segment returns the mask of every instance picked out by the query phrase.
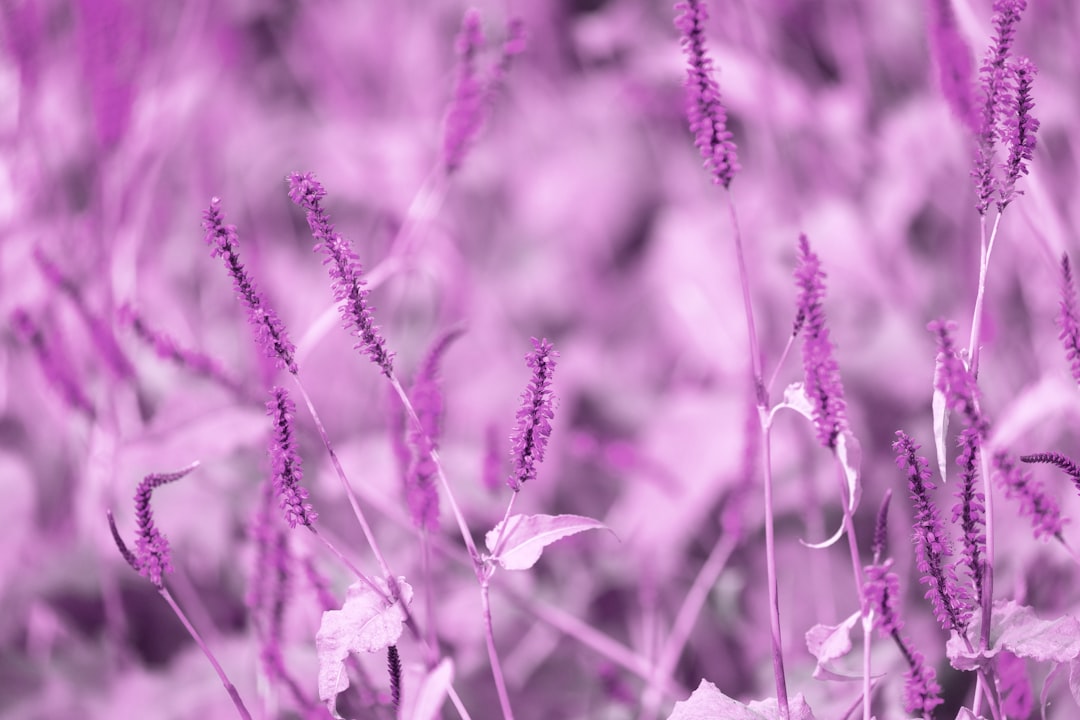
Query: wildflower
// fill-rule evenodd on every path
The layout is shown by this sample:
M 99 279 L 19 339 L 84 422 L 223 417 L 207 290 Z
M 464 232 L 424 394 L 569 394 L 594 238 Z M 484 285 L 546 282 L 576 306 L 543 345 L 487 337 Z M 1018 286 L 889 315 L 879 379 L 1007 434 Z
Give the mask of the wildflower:
M 257 342 L 269 358 L 274 359 L 279 367 L 295 375 L 299 371 L 293 355 L 295 350 L 286 332 L 284 325 L 259 291 L 239 259 L 239 244 L 235 225 L 224 225 L 224 217 L 220 207 L 220 199 L 215 197 L 211 201 L 210 207 L 204 214 L 203 226 L 206 232 L 205 240 L 211 247 L 211 257 L 221 256 L 233 280 L 237 295 L 247 309 L 250 323 L 254 330 Z
M 406 499 L 415 527 L 433 531 L 438 529 L 439 496 L 436 483 L 437 471 L 430 453 L 437 448 L 440 434 L 443 410 L 441 389 L 439 385 L 438 366 L 442 356 L 451 343 L 463 333 L 462 329 L 453 329 L 440 336 L 422 362 L 413 382 L 410 394 L 421 426 L 411 425 L 409 433 L 409 441 L 412 451 L 411 458 L 406 474 Z
M 553 373 L 559 354 L 547 340 L 532 338 L 534 351 L 525 356 L 527 364 L 533 371 L 533 377 L 521 397 L 521 406 L 517 413 L 517 425 L 511 437 L 511 453 L 514 471 L 507 481 L 509 485 L 516 493 L 520 490 L 523 483 L 536 477 L 536 465 L 543 460 L 546 447 L 552 428 L 554 394 L 551 385 Z
M 727 189 L 740 168 L 737 157 L 737 150 L 732 135 L 727 128 L 727 118 L 717 82 L 713 77 L 713 63 L 707 52 L 705 40 L 705 26 L 708 16 L 703 0 L 685 0 L 674 5 L 679 14 L 674 22 L 681 35 L 680 42 L 687 57 L 687 112 L 691 131 L 695 136 L 695 144 L 704 159 L 704 165 L 713 177 L 713 182 Z
M 976 208 L 980 215 L 985 215 L 994 192 L 1000 188 L 993 171 L 994 157 L 997 141 L 1002 134 L 999 125 L 1000 119 L 1008 110 L 1004 107 L 1009 81 L 1009 62 L 1020 15 L 1026 7 L 1026 0 L 995 0 L 992 21 L 996 34 L 993 42 L 980 69 L 980 82 L 982 94 L 982 106 L 978 129 L 975 166 L 972 174 L 976 182 L 977 200 Z
M 59 342 L 50 342 L 46 337 L 45 333 L 25 309 L 17 306 L 10 318 L 16 333 L 33 351 L 39 366 L 46 379 L 68 407 L 92 419 L 96 416 L 95 407 L 83 389 L 67 356 Z
M 976 492 L 978 468 L 979 441 L 974 428 L 968 427 L 961 432 L 958 441 L 961 451 L 956 461 L 961 468 L 959 487 L 956 495 L 957 501 L 952 510 L 951 522 L 955 525 L 959 521 L 962 533 L 963 558 L 971 577 L 977 600 L 981 605 L 983 594 L 983 579 L 985 574 L 984 557 L 986 551 L 984 494 Z
M 1040 123 L 1031 113 L 1034 103 L 1031 94 L 1033 79 L 1037 71 L 1035 65 L 1025 58 L 1019 58 L 1012 68 L 1015 78 L 1015 88 L 1013 98 L 1013 105 L 1003 121 L 1004 139 L 1009 148 L 1009 154 L 1005 169 L 1005 176 L 999 192 L 998 209 L 1000 213 L 1021 192 L 1014 189 L 1015 185 L 1020 176 L 1028 174 L 1027 163 L 1032 160 L 1036 144 L 1036 136 Z
M 1020 515 L 1029 518 L 1032 525 L 1035 537 L 1044 540 L 1050 537 L 1060 537 L 1065 521 L 1056 502 L 1044 492 L 1041 484 L 1034 480 L 1028 472 L 1021 470 L 1005 451 L 997 451 L 992 460 L 998 484 L 1004 488 L 1007 498 L 1020 500 Z
M 825 273 L 821 269 L 820 259 L 810 249 L 807 238 L 804 233 L 799 239 L 799 257 L 795 275 L 799 295 L 795 329 L 804 329 L 803 359 L 806 392 L 813 404 L 815 425 L 819 442 L 824 447 L 835 449 L 839 435 L 846 429 L 846 405 L 838 366 L 833 357 L 833 346 L 830 340 L 823 307 Z
M 392 704 L 395 709 L 400 707 L 401 691 L 402 667 L 398 651 L 396 645 L 389 645 L 387 648 L 387 668 L 390 679 L 391 695 Z
M 362 268 L 349 242 L 336 232 L 321 202 L 326 194 L 324 187 L 311 173 L 293 173 L 288 178 L 290 186 L 289 197 L 297 205 L 305 210 L 308 223 L 316 243 L 314 250 L 322 250 L 327 256 L 323 264 L 328 266 L 334 295 L 346 327 L 359 341 L 355 348 L 364 350 L 387 377 L 391 377 L 393 354 L 386 351 L 385 342 L 373 320 L 373 309 L 367 302 L 368 291 L 362 278 Z
M 873 614 L 873 626 L 881 635 L 886 636 L 899 631 L 903 626 L 896 605 L 899 595 L 899 577 L 891 571 L 892 559 L 885 557 L 885 546 L 887 534 L 887 515 L 891 497 L 891 491 L 886 491 L 876 519 L 872 545 L 873 563 L 864 568 L 865 573 L 863 587 L 863 615 Z
M 152 491 L 161 486 L 183 478 L 198 467 L 198 462 L 184 469 L 173 473 L 148 475 L 140 482 L 134 498 L 137 523 L 137 535 L 134 568 L 142 575 L 148 578 L 160 590 L 163 586 L 162 576 L 173 571 L 167 538 L 155 526 L 150 502 Z
M 318 516 L 310 504 L 305 503 L 309 493 L 300 484 L 303 477 L 301 459 L 296 450 L 292 424 L 295 407 L 286 390 L 276 386 L 272 391 L 272 400 L 267 403 L 267 414 L 273 418 L 273 436 L 270 451 L 274 477 L 274 488 L 278 496 L 286 520 L 292 528 L 302 525 L 310 528 Z
M 1072 478 L 1074 482 L 1080 482 L 1080 467 L 1070 458 L 1060 453 L 1052 452 L 1040 453 L 1024 455 L 1020 457 L 1021 461 L 1027 463 L 1045 463 L 1054 465 L 1066 473 Z
M 476 60 L 485 43 L 478 10 L 470 8 L 463 17 L 461 28 L 456 41 L 456 49 L 458 56 L 457 79 L 453 98 L 444 121 L 443 144 L 443 158 L 448 174 L 459 168 L 475 135 L 479 132 L 483 118 L 484 87 L 477 73 Z
M 930 476 L 927 461 L 916 454 L 919 447 L 903 431 L 898 431 L 893 448 L 897 455 L 897 466 L 907 473 L 910 494 L 914 508 L 914 535 L 917 567 L 922 575 L 921 582 L 929 587 L 925 597 L 931 601 L 935 616 L 945 630 L 965 631 L 970 617 L 970 598 L 957 581 L 954 568 L 946 562 L 952 551 L 951 542 L 942 524 L 939 513 L 929 495 L 935 488 Z
M 974 132 L 978 132 L 978 122 L 972 91 L 973 64 L 971 51 L 958 28 L 951 0 L 933 0 L 929 3 L 930 15 L 930 44 L 938 74 L 941 91 L 954 115 L 967 127 Z
M 1058 322 L 1060 326 L 1059 339 L 1062 341 L 1074 380 L 1080 384 L 1080 316 L 1077 311 L 1076 291 L 1068 255 L 1063 253 L 1061 263 L 1062 271 L 1060 291 L 1061 295 Z
M 933 668 L 927 665 L 921 653 L 904 643 L 901 647 L 909 668 L 904 674 L 905 684 L 903 700 L 905 712 L 913 714 L 919 713 L 926 717 L 932 717 L 934 709 L 943 703 L 940 686 L 936 681 L 936 676 Z

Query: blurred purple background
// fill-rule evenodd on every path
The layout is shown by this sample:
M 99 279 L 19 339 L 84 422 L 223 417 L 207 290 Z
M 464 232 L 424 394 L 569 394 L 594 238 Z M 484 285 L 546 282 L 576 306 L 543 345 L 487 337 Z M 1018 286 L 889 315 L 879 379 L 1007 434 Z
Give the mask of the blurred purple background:
M 492 436 L 504 471 L 530 336 L 548 336 L 560 351 L 555 427 L 546 464 L 517 500 L 517 512 L 590 514 L 619 535 L 587 534 L 550 548 L 530 573 L 502 573 L 496 581 L 580 619 L 646 662 L 655 657 L 687 590 L 721 531 L 721 508 L 743 478 L 749 396 L 745 327 L 725 202 L 702 169 L 685 121 L 684 67 L 670 3 L 647 0 L 512 0 L 477 3 L 489 45 L 477 60 L 485 73 L 497 62 L 510 18 L 521 17 L 529 40 L 488 107 L 484 126 L 459 171 L 438 181 L 442 126 L 455 84 L 455 39 L 466 5 L 455 2 L 0 0 L 0 315 L 7 319 L 0 354 L 0 718 L 225 718 L 235 714 L 211 669 L 150 585 L 122 563 L 103 515 L 112 507 L 126 536 L 134 532 L 131 497 L 141 476 L 202 461 L 197 473 L 154 494 L 158 524 L 169 537 L 178 571 L 168 581 L 250 705 L 295 718 L 293 706 L 257 682 L 258 650 L 243 602 L 253 554 L 246 530 L 269 472 L 263 399 L 277 372 L 258 353 L 227 275 L 203 242 L 199 215 L 217 195 L 240 234 L 242 257 L 301 347 L 297 358 L 329 431 L 395 566 L 412 579 L 419 562 L 392 452 L 393 404 L 385 381 L 336 324 L 329 286 L 302 215 L 286 197 L 286 174 L 312 170 L 328 188 L 327 208 L 370 274 L 377 319 L 407 378 L 440 330 L 462 323 L 468 331 L 445 355 L 443 460 L 477 539 L 500 519 L 510 490 L 485 488 L 482 470 Z M 894 490 L 891 532 L 909 629 L 939 674 L 951 719 L 971 680 L 946 668 L 943 642 L 910 564 L 910 507 L 889 447 L 895 430 L 907 429 L 933 458 L 931 401 L 934 348 L 927 321 L 948 316 L 966 340 L 977 283 L 979 247 L 968 137 L 943 100 L 929 54 L 926 5 L 848 0 L 714 0 L 708 36 L 743 169 L 733 182 L 769 374 L 792 331 L 796 237 L 805 230 L 828 272 L 827 312 L 855 432 L 862 444 L 863 502 L 856 519 L 862 542 L 885 488 Z M 1016 45 L 1038 65 L 1035 112 L 1042 124 L 1025 194 L 1005 211 L 989 277 L 981 376 L 985 410 L 1010 450 L 1077 452 L 1078 397 L 1056 337 L 1057 260 L 1077 248 L 1080 6 L 1071 0 L 1031 0 Z M 858 607 L 842 547 L 815 553 L 796 542 L 827 537 L 841 521 L 831 464 L 804 421 L 781 415 L 773 435 L 782 618 L 791 691 L 805 693 L 820 718 L 839 717 L 858 690 L 816 680 L 802 634 L 816 622 L 835 624 Z M 518 718 L 636 718 L 642 678 L 495 592 L 496 636 Z M 745 535 L 713 590 L 675 673 L 663 715 L 705 677 L 734 697 L 771 695 L 760 492 L 753 490 L 744 511 Z M 1076 566 L 1058 546 L 1037 544 L 1010 502 L 998 500 L 997 590 L 1051 614 L 1076 611 Z M 476 719 L 499 716 L 469 569 L 447 562 L 434 576 L 443 652 L 455 660 L 455 686 Z M 308 418 L 298 417 L 308 486 L 326 532 L 366 567 L 375 569 Z M 117 314 L 126 302 L 151 326 L 216 359 L 245 389 L 236 393 L 158 357 Z M 287 613 L 286 661 L 315 697 L 317 601 L 299 579 Z M 979 61 L 989 38 L 989 2 L 953 0 L 960 27 Z M 901 717 L 898 653 L 881 642 L 879 718 Z M 296 554 L 312 556 L 340 599 L 350 580 L 316 542 L 301 532 L 290 535 Z M 1074 490 L 1047 468 L 1036 470 L 1072 518 L 1080 508 Z M 1078 713 L 1062 679 L 1052 688 L 1054 718 Z M 795 353 L 779 371 L 777 391 L 802 375 Z M 384 658 L 362 660 L 384 693 Z M 442 538 L 461 545 L 444 504 Z M 417 648 L 402 645 L 403 660 L 419 663 Z M 1028 666 L 1038 689 L 1048 669 Z M 34 328 L 15 328 L 18 310 Z

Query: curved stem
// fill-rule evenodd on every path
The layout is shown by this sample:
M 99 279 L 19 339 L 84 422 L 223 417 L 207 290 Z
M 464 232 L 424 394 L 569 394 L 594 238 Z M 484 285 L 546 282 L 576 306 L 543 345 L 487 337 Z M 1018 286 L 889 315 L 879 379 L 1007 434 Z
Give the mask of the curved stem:
M 218 675 L 222 683 L 229 695 L 240 716 L 244 720 L 253 720 L 251 715 L 244 704 L 238 692 L 209 648 L 165 587 L 161 585 L 158 589 L 159 594 L 165 599 L 209 661 Z
M 495 644 L 493 630 L 493 624 L 490 606 L 489 589 L 488 582 L 485 578 L 481 583 L 481 595 L 483 611 L 486 643 L 493 676 L 497 691 L 504 720 L 513 720 L 513 714 L 508 695 L 501 665 Z

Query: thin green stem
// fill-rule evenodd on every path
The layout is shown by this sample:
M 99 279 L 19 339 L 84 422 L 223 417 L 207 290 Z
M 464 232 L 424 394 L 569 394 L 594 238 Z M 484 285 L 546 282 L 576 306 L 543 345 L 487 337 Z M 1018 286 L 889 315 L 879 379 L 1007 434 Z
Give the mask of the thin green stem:
M 243 720 L 252 720 L 252 716 L 247 709 L 237 690 L 230 680 L 217 660 L 198 632 L 190 622 L 182 610 L 165 587 L 160 585 L 158 592 L 170 606 L 209 661 L 213 667 L 235 706 L 238 713 Z
M 492 616 L 490 606 L 489 589 L 487 577 L 481 583 L 481 595 L 483 611 L 486 643 L 493 676 L 504 720 L 513 720 L 513 714 L 498 653 L 495 645 Z

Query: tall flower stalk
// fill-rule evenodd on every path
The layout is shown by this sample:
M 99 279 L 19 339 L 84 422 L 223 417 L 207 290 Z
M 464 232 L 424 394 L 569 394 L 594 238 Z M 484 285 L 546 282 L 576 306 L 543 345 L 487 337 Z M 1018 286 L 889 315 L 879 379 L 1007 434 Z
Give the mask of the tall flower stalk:
M 783 658 L 776 566 L 775 537 L 771 467 L 771 439 L 768 430 L 769 407 L 768 392 L 764 379 L 761 352 L 757 337 L 749 280 L 736 209 L 730 190 L 733 179 L 739 168 L 736 146 L 727 125 L 727 116 L 713 73 L 713 62 L 707 51 L 705 30 L 708 14 L 703 0 L 686 0 L 675 5 L 677 13 L 675 24 L 680 33 L 680 42 L 687 59 L 686 95 L 689 126 L 713 183 L 724 189 L 733 236 L 746 322 L 752 381 L 763 437 L 761 445 L 765 511 L 766 563 L 774 678 L 776 685 L 778 707 L 781 720 L 788 720 L 790 715 Z

